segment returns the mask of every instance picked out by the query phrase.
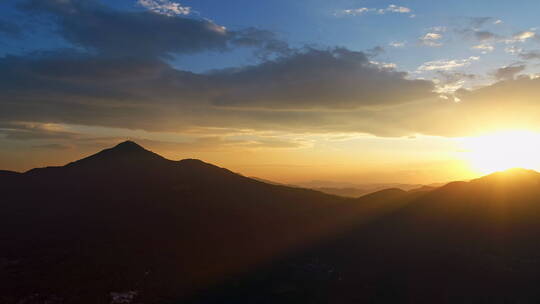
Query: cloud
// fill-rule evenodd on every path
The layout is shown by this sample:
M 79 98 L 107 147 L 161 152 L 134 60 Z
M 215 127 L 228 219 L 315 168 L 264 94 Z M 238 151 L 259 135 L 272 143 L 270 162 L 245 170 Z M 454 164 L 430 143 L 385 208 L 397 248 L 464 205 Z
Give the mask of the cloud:
M 256 54 L 257 55 L 262 58 L 266 58 L 272 55 L 278 54 L 283 55 L 291 54 L 293 51 L 287 43 L 279 38 L 275 33 L 267 30 L 254 28 L 253 26 L 248 28 L 242 29 L 235 32 L 231 35 L 230 42 L 233 46 L 252 47 L 257 49 Z
M 55 22 L 61 37 L 74 45 L 105 56 L 116 57 L 168 57 L 174 54 L 191 54 L 206 51 L 226 51 L 234 47 L 243 46 L 255 47 L 270 52 L 274 49 L 284 49 L 285 42 L 280 41 L 267 31 L 259 31 L 253 28 L 230 31 L 224 27 L 206 19 L 196 19 L 179 16 L 170 16 L 149 11 L 139 12 L 128 12 L 115 10 L 105 6 L 94 0 L 73 0 L 67 1 L 45 0 L 28 0 L 19 5 L 20 10 L 46 17 L 54 17 L 50 21 Z
M 233 71 L 227 70 L 211 75 L 214 83 L 228 83 L 224 93 L 214 99 L 214 104 L 229 106 L 241 106 L 285 109 L 326 108 L 330 109 L 341 108 L 354 108 L 368 106 L 378 106 L 409 101 L 429 96 L 431 85 L 430 81 L 416 80 L 406 80 L 406 73 L 393 71 L 371 63 L 365 53 L 352 51 L 342 48 L 326 50 L 311 49 L 254 66 L 237 69 Z
M 480 41 L 492 40 L 493 39 L 497 37 L 497 35 L 489 31 L 475 31 L 474 34 L 475 38 Z
M 384 62 L 375 61 L 371 60 L 370 63 L 379 67 L 383 69 L 395 69 L 397 68 L 397 64 L 394 63 Z
M 419 40 L 422 45 L 433 47 L 437 47 L 442 46 L 442 44 L 439 40 L 442 38 L 442 34 L 433 32 L 428 32 L 423 36 L 419 38 Z
M 447 27 L 445 26 L 433 26 L 435 27 L 431 27 L 429 30 L 433 32 L 445 32 L 447 31 Z
M 387 64 L 373 61 L 367 53 L 341 48 L 292 48 L 269 31 L 253 28 L 232 31 L 206 20 L 191 19 L 182 15 L 169 16 L 147 11 L 120 12 L 89 0 L 54 1 L 50 0 L 33 0 L 21 6 L 25 11 L 52 17 L 59 35 L 75 46 L 68 49 L 0 57 L 0 131 L 3 140 L 20 141 L 49 140 L 54 143 L 96 141 L 69 129 L 56 128 L 60 125 L 117 128 L 134 132 L 188 132 L 194 128 L 211 130 L 220 129 L 248 130 L 252 132 L 325 133 L 368 133 L 380 136 L 407 136 L 413 134 L 456 136 L 496 126 L 535 126 L 539 114 L 540 80 L 523 77 L 500 77 L 501 81 L 481 88 L 463 89 L 463 82 L 471 80 L 474 76 L 452 71 L 478 61 L 479 57 L 430 61 L 421 65 L 417 71 L 436 73 L 439 83 L 418 79 Z M 273 56 L 262 56 L 257 64 L 202 73 L 195 73 L 174 68 L 166 59 L 167 55 L 226 50 L 237 47 L 248 47 L 271 52 Z M 207 146 L 298 147 L 306 143 L 299 140 L 259 135 L 255 138 L 241 139 L 207 133 L 180 144 L 203 148 Z M 441 94 L 446 94 L 448 102 L 437 97 Z M 434 30 L 428 33 L 442 35 Z
M 400 42 L 392 41 L 394 42 L 390 42 L 388 45 L 395 48 L 400 48 L 405 46 L 406 44 L 406 42 Z
M 472 26 L 467 27 L 455 29 L 456 34 L 457 33 L 466 39 L 476 41 L 482 43 L 491 43 L 500 42 L 502 38 L 501 36 L 491 31 L 487 30 L 483 30 L 479 28 Z
M 525 70 L 526 66 L 524 65 L 513 65 L 504 67 L 498 69 L 493 73 L 495 78 L 499 80 L 505 80 L 514 79 L 517 74 Z
M 498 43 L 510 43 L 517 42 L 521 33 L 517 33 L 511 37 L 504 37 L 506 36 L 492 31 L 494 25 L 502 24 L 501 20 L 490 17 L 462 17 L 460 23 L 461 25 L 454 28 L 454 32 L 461 36 L 465 39 L 479 42 L 477 45 L 488 44 L 492 45 Z
M 534 38 L 536 37 L 536 33 L 533 31 L 523 31 L 515 34 L 510 38 L 512 39 L 508 39 L 504 42 L 508 43 L 523 42 L 524 42 L 528 40 L 529 39 Z
M 380 55 L 384 53 L 385 51 L 386 50 L 382 47 L 380 46 L 376 46 L 372 48 L 365 51 L 365 54 L 369 57 L 375 57 Z
M 391 5 L 384 9 L 380 9 L 376 12 L 383 14 L 387 12 L 398 13 L 411 13 L 412 11 L 411 9 L 407 7 L 399 6 L 391 4 Z
M 443 95 L 439 96 L 446 99 L 455 92 L 463 88 L 464 85 L 469 81 L 477 79 L 477 75 L 473 74 L 451 71 L 441 70 L 437 70 L 436 75 L 434 80 L 436 84 L 435 92 Z M 454 97 L 453 95 L 449 97 Z
M 470 65 L 471 63 L 480 59 L 479 57 L 475 56 L 471 56 L 468 58 L 463 59 L 441 60 L 431 61 L 423 63 L 418 69 L 420 71 L 426 71 L 445 70 L 445 71 L 453 69 Z
M 197 125 L 209 127 L 290 128 L 311 124 L 306 121 L 323 122 L 322 113 L 349 109 L 386 107 L 432 96 L 433 85 L 430 81 L 407 79 L 407 73 L 396 71 L 394 64 L 374 62 L 368 58 L 373 54 L 351 51 L 343 48 L 327 49 L 292 49 L 271 32 L 253 28 L 232 31 L 216 29 L 216 25 L 208 21 L 166 16 L 149 12 L 122 12 L 113 10 L 96 2 L 79 0 L 63 1 L 44 0 L 40 1 L 27 1 L 20 6 L 23 11 L 52 16 L 59 33 L 73 44 L 95 50 L 67 49 L 0 58 L 0 121 L 49 122 L 150 130 L 183 130 Z M 273 52 L 274 57 L 263 56 L 261 64 L 214 71 L 200 74 L 175 69 L 163 59 L 167 54 L 197 52 L 211 50 L 216 41 L 220 41 L 215 48 L 251 47 Z M 175 41 L 178 33 L 199 36 L 189 41 Z M 137 35 L 127 33 L 127 28 L 142 29 Z M 137 50 L 139 44 L 151 44 L 147 49 Z M 147 36 L 157 36 L 147 41 L 137 41 Z M 155 22 L 145 30 L 147 19 Z
M 182 6 L 181 4 L 173 1 L 165 0 L 138 0 L 137 3 L 142 6 L 153 12 L 164 15 L 168 16 L 189 15 L 191 12 L 191 8 L 186 6 Z
M 510 46 L 506 48 L 505 47 L 505 52 L 509 54 L 516 55 L 520 58 L 524 60 L 535 60 L 540 59 L 540 50 L 530 50 L 526 51 L 522 48 L 515 46 Z
M 515 55 L 516 54 L 520 54 L 523 50 L 523 49 L 516 46 L 509 46 L 504 49 L 505 52 L 511 54 Z
M 436 72 L 437 76 L 437 79 L 441 80 L 445 83 L 451 83 L 458 82 L 463 80 L 467 80 L 476 79 L 478 76 L 474 74 L 465 73 L 452 71 L 446 71 L 442 70 Z
M 343 14 L 348 15 L 357 16 L 371 11 L 375 11 L 375 9 L 365 8 L 367 7 L 363 7 L 359 8 L 351 9 L 346 9 L 341 11 Z
M 374 13 L 380 15 L 386 14 L 386 13 L 409 14 L 410 17 L 415 17 L 411 9 L 407 7 L 391 4 L 384 8 L 371 8 L 363 7 L 343 10 L 335 15 L 344 15 L 357 16 L 369 13 Z
M 481 54 L 487 54 L 485 53 L 491 52 L 495 49 L 493 45 L 485 43 L 481 43 L 483 44 L 479 44 L 472 47 L 472 49 L 479 50 L 483 53 Z
M 540 80 L 518 77 L 473 90 L 459 89 L 461 82 L 474 79 L 473 75 L 438 69 L 434 70 L 440 80 L 436 89 L 430 81 L 408 80 L 405 73 L 385 70 L 371 63 L 365 54 L 344 49 L 317 50 L 307 49 L 300 52 L 247 67 L 221 70 L 208 74 L 197 74 L 174 69 L 162 61 L 124 60 L 116 61 L 99 57 L 66 53 L 33 55 L 26 57 L 7 57 L 0 60 L 0 132 L 12 140 L 47 140 L 59 144 L 70 142 L 83 143 L 87 138 L 66 129 L 58 128 L 56 124 L 70 124 L 153 131 L 186 132 L 195 128 L 215 129 L 220 128 L 297 133 L 368 133 L 380 136 L 407 136 L 413 134 L 448 136 L 460 136 L 496 127 L 513 126 L 534 127 L 539 113 L 537 105 L 540 99 Z M 246 139 L 236 143 L 233 137 L 218 137 L 202 133 L 198 139 L 191 139 L 184 143 L 184 147 L 233 147 L 297 147 L 306 143 L 269 137 Z M 447 95 L 449 99 L 461 99 L 459 103 L 441 101 L 433 91 L 444 87 L 448 88 Z
M 0 20 L 0 35 L 3 34 L 13 38 L 17 38 L 21 36 L 23 31 L 22 30 L 17 24 L 4 20 Z
M 46 123 L 36 123 L 14 122 L 0 122 L 0 133 L 5 139 L 14 140 L 43 140 L 69 139 L 69 140 L 77 138 L 77 134 L 63 130 L 54 124 Z
M 485 24 L 494 19 L 495 18 L 489 17 L 469 17 L 469 22 L 471 27 L 476 30 L 484 26 Z
M 540 59 L 540 50 L 523 51 L 521 49 L 517 52 L 519 57 L 525 60 L 535 60 Z
M 12 56 L 0 59 L 0 121 L 15 121 L 48 122 L 141 129 L 152 131 L 177 131 L 194 126 L 266 128 L 282 125 L 289 127 L 300 125 L 307 120 L 322 122 L 317 116 L 326 111 L 363 108 L 376 108 L 405 103 L 432 96 L 433 85 L 430 81 L 406 79 L 407 74 L 371 63 L 364 53 L 337 48 L 328 50 L 308 49 L 251 66 L 213 71 L 205 74 L 198 74 L 175 69 L 163 61 L 152 59 L 111 58 L 67 52 L 32 54 L 28 56 Z

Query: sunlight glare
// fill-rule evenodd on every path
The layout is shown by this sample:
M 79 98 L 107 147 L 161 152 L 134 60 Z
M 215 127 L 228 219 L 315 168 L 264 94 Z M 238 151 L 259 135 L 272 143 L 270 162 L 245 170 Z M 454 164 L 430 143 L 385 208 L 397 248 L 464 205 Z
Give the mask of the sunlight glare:
M 483 136 L 475 137 L 463 138 L 462 144 L 466 155 L 465 159 L 470 162 L 471 167 L 476 171 L 483 174 L 488 174 L 513 168 L 517 168 L 536 169 L 540 168 L 540 134 L 528 131 L 505 131 Z

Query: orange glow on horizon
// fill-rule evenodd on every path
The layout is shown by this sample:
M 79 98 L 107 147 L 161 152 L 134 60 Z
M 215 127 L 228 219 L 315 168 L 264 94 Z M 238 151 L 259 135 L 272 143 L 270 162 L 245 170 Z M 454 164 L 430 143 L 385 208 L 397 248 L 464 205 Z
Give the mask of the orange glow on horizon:
M 472 169 L 481 174 L 488 174 L 513 168 L 521 168 L 537 170 L 540 166 L 540 134 L 534 132 L 523 130 L 514 130 L 510 131 L 504 131 L 476 137 L 463 138 L 461 143 L 465 154 L 464 158 L 469 162 Z

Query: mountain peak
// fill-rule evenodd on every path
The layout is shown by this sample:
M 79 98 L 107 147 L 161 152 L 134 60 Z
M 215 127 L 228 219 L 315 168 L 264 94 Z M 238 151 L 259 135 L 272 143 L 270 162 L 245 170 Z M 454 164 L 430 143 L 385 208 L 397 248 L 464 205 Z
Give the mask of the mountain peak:
M 142 150 L 146 151 L 147 150 L 133 141 L 129 140 L 127 140 L 118 144 L 112 148 L 111 149 L 127 151 L 133 151 Z
M 520 168 L 513 168 L 507 170 L 496 172 L 470 181 L 469 185 L 482 185 L 491 187 L 495 187 L 499 189 L 508 188 L 515 188 L 517 189 L 525 187 L 536 187 L 540 186 L 540 173 L 533 170 L 526 169 Z
M 476 180 L 511 180 L 532 179 L 536 179 L 540 178 L 540 173 L 533 170 L 521 168 L 514 168 L 496 172 L 485 176 Z
M 82 159 L 66 165 L 70 167 L 77 166 L 97 166 L 95 165 L 105 166 L 121 164 L 140 164 L 155 161 L 161 161 L 166 159 L 151 151 L 147 150 L 135 142 L 129 140 L 120 143 L 113 147 L 101 151 L 88 157 Z

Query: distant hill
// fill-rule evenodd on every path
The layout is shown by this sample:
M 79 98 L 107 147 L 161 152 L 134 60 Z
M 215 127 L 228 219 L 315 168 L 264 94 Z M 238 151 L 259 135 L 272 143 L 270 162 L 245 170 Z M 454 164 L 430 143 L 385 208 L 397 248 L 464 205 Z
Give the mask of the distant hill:
M 335 195 L 346 197 L 355 198 L 371 193 L 390 188 L 395 188 L 407 191 L 415 191 L 419 190 L 424 191 L 431 190 L 443 185 L 442 183 L 437 183 L 428 185 L 416 184 L 389 183 L 369 184 L 359 184 L 339 182 L 323 181 L 317 180 L 306 182 L 300 182 L 293 185 L 280 183 L 256 177 L 250 177 L 252 178 L 269 184 L 282 185 L 292 187 L 297 187 L 311 189 L 325 193 Z
M 298 186 L 315 190 L 330 194 L 346 197 L 356 198 L 367 194 L 390 188 L 394 188 L 401 189 L 406 191 L 418 189 L 425 187 L 432 187 L 434 188 L 445 185 L 442 183 L 437 183 L 428 185 L 416 184 L 390 183 L 372 183 L 358 184 L 342 182 L 323 181 L 319 180 L 315 180 L 307 182 L 301 182 L 297 183 Z M 423 190 L 427 190 L 427 188 L 423 188 Z
M 494 174 L 468 182 L 455 182 L 435 189 L 423 188 L 410 191 L 387 189 L 356 198 L 345 198 L 316 191 L 261 182 L 195 159 L 170 161 L 131 142 L 126 142 L 65 166 L 34 169 L 24 173 L 0 172 L 0 303 L 297 303 L 533 303 L 540 299 L 536 281 L 540 274 L 540 173 L 518 169 Z

